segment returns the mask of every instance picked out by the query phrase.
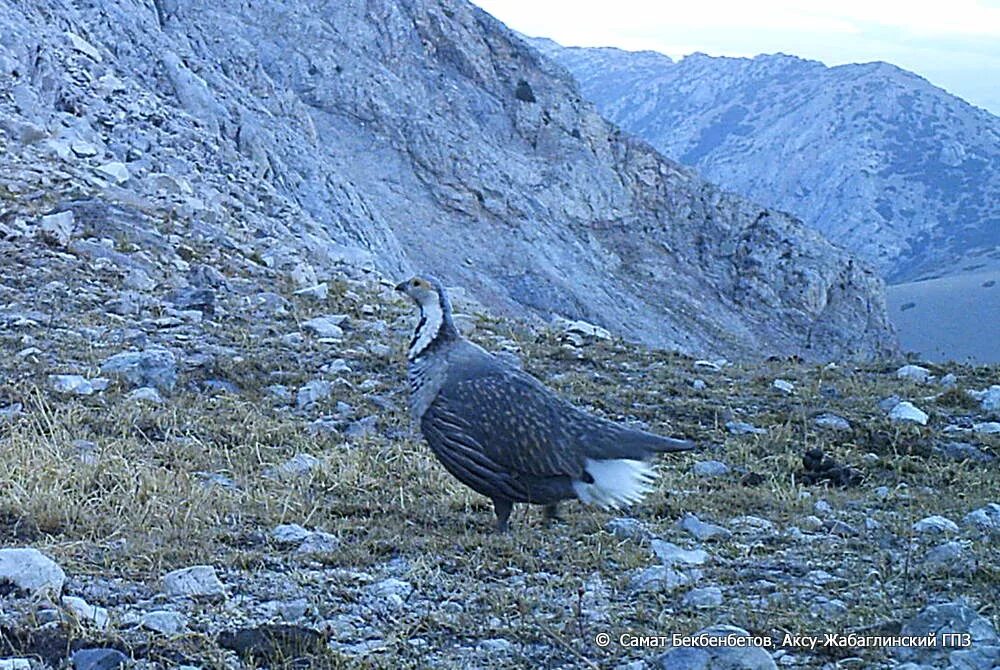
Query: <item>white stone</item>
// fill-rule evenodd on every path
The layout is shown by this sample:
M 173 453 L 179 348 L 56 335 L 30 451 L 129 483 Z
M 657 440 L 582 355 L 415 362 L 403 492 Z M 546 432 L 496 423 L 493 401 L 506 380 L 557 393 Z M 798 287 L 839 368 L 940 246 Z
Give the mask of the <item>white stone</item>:
M 112 161 L 95 168 L 99 172 L 104 176 L 109 177 L 117 184 L 121 184 L 129 180 L 130 176 L 128 169 L 124 163 L 116 161 Z
M 276 542 L 284 544 L 296 544 L 300 543 L 310 536 L 312 532 L 298 524 L 282 524 L 275 527 L 271 532 L 271 536 Z
M 731 420 L 731 421 L 726 422 L 725 426 L 730 433 L 738 435 L 751 434 L 766 434 L 768 430 L 757 427 L 747 422 Z
M 164 592 L 169 596 L 183 596 L 192 597 L 225 595 L 225 587 L 219 579 L 213 566 L 205 565 L 199 565 L 173 571 L 163 576 Z
M 609 520 L 605 526 L 606 529 L 617 537 L 624 539 L 631 539 L 640 541 L 648 538 L 651 534 L 647 526 L 640 520 L 630 517 L 620 517 Z
M 651 541 L 651 548 L 664 565 L 669 566 L 678 564 L 691 565 L 701 565 L 707 562 L 709 555 L 705 550 L 701 549 L 688 550 L 670 542 L 657 539 Z
M 606 340 L 611 339 L 611 333 L 605 328 L 580 320 L 573 320 L 560 317 L 556 317 L 555 322 L 566 334 L 576 334 L 597 339 Z
M 307 473 L 319 464 L 319 459 L 307 453 L 299 453 L 290 459 L 270 472 L 271 476 L 301 476 Z
M 96 48 L 86 40 L 72 32 L 66 30 L 65 34 L 69 39 L 74 49 L 75 50 L 87 56 L 98 63 L 102 62 L 102 56 Z
M 328 398 L 332 392 L 332 383 L 326 380 L 312 380 L 307 383 L 298 389 L 296 397 L 296 403 L 299 408 L 307 408 L 319 401 Z
M 492 654 L 502 654 L 509 653 L 513 648 L 512 643 L 507 640 L 500 638 L 493 638 L 480 641 L 477 645 L 477 649 Z
M 95 390 L 90 381 L 80 375 L 49 375 L 48 379 L 51 386 L 54 390 L 60 393 L 76 395 L 89 395 L 93 394 Z
M 896 377 L 902 379 L 907 379 L 919 383 L 926 383 L 931 375 L 930 369 L 915 365 L 905 365 L 896 370 Z
M 974 432 L 981 434 L 995 434 L 1000 433 L 1000 422 L 983 422 L 979 423 L 974 423 L 973 428 Z
M 325 281 L 314 286 L 310 286 L 296 290 L 294 293 L 296 295 L 313 298 L 320 301 L 325 300 L 328 296 L 328 285 Z
M 772 387 L 787 394 L 791 394 L 794 393 L 795 388 L 793 383 L 783 379 L 775 379 L 772 384 Z
M 296 553 L 304 554 L 321 553 L 329 553 L 335 551 L 339 548 L 340 544 L 339 538 L 329 533 L 317 531 L 309 534 L 296 550 Z
M 41 218 L 40 229 L 43 234 L 49 239 L 62 246 L 66 246 L 70 241 L 74 229 L 75 217 L 73 211 L 65 211 L 46 215 Z
M 187 625 L 187 617 L 179 612 L 168 610 L 156 610 L 145 613 L 140 620 L 140 625 L 145 628 L 162 634 L 168 636 L 176 635 L 184 631 Z
M 972 511 L 963 517 L 963 521 L 964 525 L 974 527 L 980 530 L 987 531 L 991 533 L 1000 534 L 1000 504 L 994 503 L 990 503 L 983 507 Z
M 0 670 L 31 670 L 31 665 L 29 660 L 22 658 L 8 658 L 6 659 L 0 659 Z
M 395 578 L 388 578 L 379 582 L 366 586 L 363 590 L 369 600 L 379 604 L 379 601 L 397 606 L 407 599 L 413 590 L 412 585 L 405 581 Z
M 923 518 L 913 524 L 913 531 L 920 533 L 931 533 L 958 532 L 958 526 L 951 520 L 939 515 L 934 515 Z
M 145 180 L 157 190 L 179 194 L 192 194 L 193 190 L 190 184 L 186 179 L 163 173 L 149 173 Z
M 889 413 L 889 417 L 892 421 L 899 422 L 911 422 L 926 426 L 928 419 L 928 415 L 908 401 L 903 401 L 896 404 Z
M 680 571 L 668 566 L 660 565 L 638 570 L 631 577 L 629 583 L 629 589 L 634 592 L 668 592 L 673 591 L 682 586 L 686 586 L 702 576 L 699 570 L 692 570 L 690 574 Z
M 64 596 L 62 599 L 63 606 L 79 621 L 84 621 L 92 623 L 98 630 L 105 630 L 109 624 L 110 618 L 107 608 L 92 605 L 88 603 L 82 598 L 71 596 Z
M 291 270 L 290 276 L 296 285 L 300 287 L 314 285 L 317 283 L 317 275 L 315 269 L 308 263 L 301 263 Z
M 688 513 L 679 522 L 680 527 L 701 542 L 717 538 L 725 539 L 732 536 L 732 532 L 728 529 L 716 524 L 705 522 L 701 520 L 695 515 Z
M 982 391 L 978 398 L 980 400 L 982 409 L 989 412 L 1000 412 L 1000 385 L 993 385 L 988 389 Z
M 81 140 L 77 140 L 72 142 L 70 146 L 72 152 L 77 156 L 83 158 L 88 158 L 97 155 L 98 150 L 92 143 Z
M 850 423 L 844 418 L 832 413 L 825 413 L 815 418 L 814 423 L 818 426 L 835 430 L 850 431 L 851 427 Z
M 713 460 L 695 462 L 692 468 L 693 474 L 700 477 L 717 477 L 727 475 L 730 471 L 729 466 L 719 461 Z
M 164 401 L 158 390 L 152 387 L 145 386 L 136 389 L 129 393 L 127 397 L 128 400 L 134 402 L 147 402 L 153 404 L 162 404 Z
M 303 328 L 321 338 L 336 339 L 341 339 L 344 333 L 340 325 L 347 318 L 346 315 L 330 315 L 313 318 L 303 323 Z
M 10 582 L 19 588 L 32 594 L 39 594 L 48 593 L 52 595 L 57 595 L 61 592 L 65 579 L 65 573 L 55 562 L 34 548 L 6 548 L 0 550 L 0 582 Z

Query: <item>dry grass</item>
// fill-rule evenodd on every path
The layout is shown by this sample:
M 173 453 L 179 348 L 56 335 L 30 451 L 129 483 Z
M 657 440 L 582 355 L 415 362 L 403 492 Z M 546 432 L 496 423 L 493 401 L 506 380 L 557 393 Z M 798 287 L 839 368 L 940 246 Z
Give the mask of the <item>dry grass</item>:
M 775 534 L 741 534 L 705 545 L 712 556 L 700 584 L 719 584 L 727 598 L 719 610 L 698 610 L 682 605 L 684 591 L 632 594 L 629 575 L 657 563 L 646 543 L 619 539 L 604 529 L 610 514 L 568 504 L 563 524 L 546 528 L 537 510 L 517 509 L 510 536 L 493 536 L 490 504 L 450 478 L 411 431 L 407 414 L 401 349 L 410 320 L 408 308 L 371 291 L 352 298 L 346 284 L 334 283 L 327 302 L 319 306 L 291 296 L 291 286 L 276 287 L 292 301 L 292 311 L 261 330 L 244 314 L 202 324 L 206 339 L 234 353 L 183 377 L 181 387 L 161 406 L 126 402 L 122 387 L 83 399 L 56 398 L 37 383 L 52 371 L 97 372 L 101 360 L 119 349 L 99 341 L 51 332 L 62 366 L 16 359 L 19 340 L 3 339 L 4 356 L 12 368 L 0 399 L 23 402 L 26 413 L 0 426 L 0 543 L 34 546 L 48 553 L 75 577 L 121 578 L 157 591 L 161 575 L 174 568 L 208 562 L 222 571 L 231 594 L 266 592 L 259 580 L 276 573 L 310 594 L 311 620 L 332 619 L 357 607 L 360 589 L 394 560 L 406 560 L 406 579 L 429 604 L 396 611 L 377 624 L 383 650 L 359 659 L 328 651 L 314 664 L 324 667 L 423 667 L 431 650 L 442 665 L 463 666 L 478 640 L 501 637 L 514 644 L 509 655 L 491 660 L 491 667 L 615 665 L 631 658 L 650 658 L 651 650 L 598 649 L 591 641 L 597 631 L 668 635 L 727 621 L 759 633 L 857 630 L 911 614 L 938 595 L 985 602 L 998 577 L 989 542 L 970 546 L 979 565 L 969 577 L 929 577 L 917 568 L 926 545 L 912 534 L 912 522 L 933 513 L 959 520 L 969 510 L 1000 499 L 995 467 L 944 460 L 931 450 L 945 422 L 966 421 L 973 407 L 955 390 L 924 402 L 933 389 L 897 380 L 883 368 L 818 366 L 780 361 L 705 372 L 687 358 L 618 342 L 594 343 L 576 356 L 552 333 L 535 334 L 483 317 L 473 337 L 492 350 L 513 341 L 529 370 L 571 399 L 613 419 L 642 422 L 654 431 L 696 438 L 704 452 L 665 458 L 659 488 L 632 513 L 664 539 L 688 546 L 693 542 L 675 523 L 687 512 L 723 526 L 736 516 L 755 515 L 775 524 Z M 196 606 L 194 633 L 154 644 L 148 657 L 195 659 L 205 667 L 226 667 L 227 655 L 216 647 L 214 632 L 235 616 L 209 603 Z M 840 489 L 801 484 L 801 454 L 814 447 L 863 471 L 860 487 Z M 309 339 L 292 351 L 279 338 L 317 313 L 346 313 L 353 326 L 335 351 Z M 344 378 L 330 399 L 305 412 L 276 408 L 263 389 L 277 382 L 295 388 L 315 377 Z M 278 523 L 296 523 L 340 538 L 338 551 L 304 559 L 266 539 Z M 355 418 L 377 415 L 376 431 L 360 438 L 309 431 L 313 418 L 334 413 L 337 400 L 351 404 Z M 803 523 L 821 497 L 859 533 L 855 536 L 814 533 L 800 540 L 785 531 Z M 894 393 L 913 400 L 932 414 L 930 428 L 891 425 L 876 402 Z M 274 477 L 271 470 L 303 452 L 321 461 L 305 476 Z M 965 389 L 997 383 L 997 368 L 955 368 Z M 693 461 L 721 459 L 734 469 L 725 477 L 704 480 L 689 471 Z M 854 430 L 841 433 L 816 428 L 812 418 L 827 410 L 848 418 Z M 212 395 L 197 389 L 197 382 L 210 378 L 233 380 L 241 393 Z M 733 418 L 767 428 L 766 436 L 732 436 L 724 427 Z M 389 333 L 374 329 L 360 307 L 377 303 Z M 804 586 L 802 580 L 813 569 L 835 574 L 831 584 Z M 327 376 L 319 369 L 335 358 L 344 358 L 352 370 Z M 819 597 L 838 598 L 845 606 L 815 617 Z M 110 317 L 88 313 L 75 324 L 107 328 Z M 777 376 L 796 383 L 790 397 L 770 386 Z M 91 462 L 82 460 L 78 440 L 96 443 Z M 134 642 L 134 631 L 112 629 L 106 638 Z M 598 618 L 580 613 L 582 598 L 593 599 Z M 393 342 L 393 354 L 373 353 L 371 342 Z M 236 486 L 213 485 L 205 473 L 227 476 Z M 882 662 L 885 652 L 864 649 L 865 663 Z M 1000 439 L 984 437 L 982 448 L 997 454 Z M 745 472 L 761 475 L 755 487 L 740 483 Z M 705 379 L 705 390 L 691 388 L 693 378 Z M 880 526 L 867 531 L 866 517 Z

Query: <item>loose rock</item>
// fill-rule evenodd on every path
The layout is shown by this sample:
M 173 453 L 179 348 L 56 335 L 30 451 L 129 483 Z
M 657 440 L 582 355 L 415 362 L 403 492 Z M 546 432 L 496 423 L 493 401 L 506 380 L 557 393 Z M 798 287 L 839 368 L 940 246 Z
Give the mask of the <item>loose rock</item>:
M 641 521 L 637 519 L 629 517 L 620 517 L 609 520 L 606 525 L 607 530 L 617 537 L 624 539 L 630 539 L 639 541 L 649 539 L 652 535 L 647 526 Z
M 765 434 L 767 433 L 766 429 L 759 428 L 749 423 L 741 421 L 728 421 L 725 425 L 727 429 L 730 433 L 738 435 L 749 434 Z
M 732 533 L 727 529 L 718 525 L 701 521 L 698 517 L 692 514 L 686 514 L 681 520 L 679 524 L 681 528 L 689 533 L 700 541 L 710 540 L 716 538 L 725 539 L 731 537 Z
M 134 387 L 150 386 L 162 391 L 170 391 L 174 388 L 177 378 L 177 368 L 176 359 L 173 353 L 166 349 L 158 348 L 153 348 L 137 352 L 123 352 L 106 359 L 101 366 L 102 373 L 119 377 Z
M 225 587 L 218 578 L 214 566 L 201 565 L 181 569 L 170 572 L 163 577 L 164 591 L 168 596 L 176 597 L 180 596 L 187 597 L 208 597 L 221 596 L 225 594 Z
M 944 647 L 944 638 L 939 634 L 943 632 L 966 634 L 970 636 L 973 648 L 988 645 L 997 645 L 998 635 L 991 622 L 961 601 L 928 606 L 912 619 L 903 623 L 899 634 L 906 636 L 925 636 L 933 633 L 938 634 L 938 648 L 899 647 L 893 649 L 894 654 L 901 660 L 930 662 L 947 654 L 948 647 Z
M 682 602 L 684 606 L 705 609 L 717 607 L 721 605 L 723 601 L 723 596 L 720 588 L 712 586 L 703 588 L 692 589 L 686 593 Z
M 909 422 L 916 423 L 920 425 L 926 425 L 928 418 L 927 414 L 909 402 L 903 401 L 895 405 L 889 413 L 889 418 L 895 422 Z
M 303 323 L 303 329 L 314 334 L 319 338 L 341 340 L 344 334 L 343 329 L 339 326 L 347 319 L 346 315 L 331 315 L 327 316 L 316 317 Z
M 915 365 L 904 365 L 896 371 L 897 378 L 909 380 L 918 383 L 926 383 L 931 375 L 930 369 Z
M 34 548 L 6 548 L 0 550 L 0 582 L 6 582 L 13 583 L 16 587 L 33 595 L 42 594 L 57 595 L 61 592 L 65 579 L 65 573 L 56 563 Z
M 122 666 L 129 660 L 123 653 L 115 649 L 105 648 L 95 648 L 93 649 L 81 649 L 73 653 L 71 658 L 74 670 L 113 670 Z
M 144 628 L 161 634 L 167 636 L 173 636 L 181 633 L 186 629 L 188 620 L 186 616 L 181 613 L 171 610 L 155 610 L 143 614 L 140 620 L 140 625 Z
M 702 549 L 686 550 L 673 543 L 657 539 L 651 541 L 651 548 L 664 565 L 669 566 L 677 564 L 692 565 L 703 565 L 708 559 L 708 553 Z
M 956 541 L 952 541 L 937 546 L 929 550 L 924 556 L 923 565 L 925 571 L 932 574 L 942 574 L 965 575 L 970 574 L 974 569 L 974 561 L 966 553 L 965 549 L 961 543 Z
M 332 383 L 326 380 L 313 380 L 298 389 L 296 399 L 296 403 L 299 408 L 306 408 L 310 407 L 316 403 L 329 397 L 332 392 Z
M 772 384 L 772 387 L 786 394 L 790 394 L 794 393 L 795 389 L 794 384 L 786 380 L 782 379 L 775 379 Z
M 924 518 L 918 521 L 913 524 L 913 530 L 919 533 L 926 534 L 954 533 L 958 532 L 958 526 L 951 520 L 939 515 L 933 515 Z
M 691 575 L 667 566 L 654 566 L 649 568 L 636 571 L 631 577 L 629 583 L 629 588 L 633 593 L 648 592 L 656 593 L 663 592 L 671 592 L 683 586 L 690 584 L 701 574 L 697 571 L 692 571 Z
M 296 553 L 303 554 L 331 553 L 340 548 L 340 539 L 331 534 L 323 532 L 313 532 L 302 542 L 296 550 Z
M 841 431 L 851 431 L 851 424 L 844 418 L 832 413 L 823 413 L 814 420 L 815 425 L 825 428 Z
M 692 471 L 696 476 L 709 478 L 722 476 L 728 474 L 730 470 L 729 466 L 719 461 L 710 460 L 708 461 L 700 461 L 694 464 Z
M 1000 504 L 994 503 L 990 503 L 983 507 L 972 511 L 963 517 L 963 524 L 970 527 L 992 534 L 1000 534 Z
M 64 596 L 62 599 L 62 604 L 78 621 L 91 623 L 99 630 L 105 630 L 110 622 L 110 617 L 107 609 L 89 604 L 82 598 L 71 596 Z

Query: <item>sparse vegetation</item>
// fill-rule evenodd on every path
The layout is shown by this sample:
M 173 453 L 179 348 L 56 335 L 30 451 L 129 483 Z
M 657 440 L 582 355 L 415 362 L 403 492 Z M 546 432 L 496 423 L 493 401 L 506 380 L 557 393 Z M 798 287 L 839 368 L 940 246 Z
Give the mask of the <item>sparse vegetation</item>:
M 687 513 L 734 528 L 732 538 L 703 545 L 712 554 L 700 582 L 720 585 L 726 597 L 720 609 L 700 610 L 680 605 L 685 592 L 631 592 L 630 575 L 657 563 L 647 542 L 617 537 L 605 528 L 612 515 L 570 504 L 564 524 L 546 528 L 537 510 L 518 510 L 509 536 L 492 535 L 489 502 L 455 483 L 408 428 L 402 353 L 410 318 L 403 304 L 386 301 L 375 283 L 341 282 L 320 307 L 281 289 L 293 308 L 261 334 L 250 315 L 203 323 L 211 341 L 231 351 L 210 372 L 239 385 L 239 394 L 206 394 L 195 370 L 163 406 L 129 402 L 120 386 L 85 398 L 61 399 L 39 384 L 45 365 L 16 357 L 16 341 L 5 337 L 3 359 L 14 368 L 0 398 L 24 404 L 23 414 L 0 424 L 3 544 L 36 546 L 55 559 L 72 576 L 71 587 L 87 594 L 94 584 L 117 579 L 153 594 L 166 571 L 195 564 L 216 565 L 230 591 L 230 604 L 246 597 L 255 604 L 271 596 L 267 582 L 280 574 L 294 592 L 307 594 L 307 619 L 314 626 L 358 610 L 359 590 L 393 565 L 414 590 L 398 611 L 373 613 L 368 624 L 378 631 L 378 650 L 361 657 L 372 667 L 421 667 L 430 654 L 446 665 L 465 665 L 480 640 L 501 638 L 513 644 L 493 667 L 614 665 L 629 658 L 650 658 L 651 650 L 594 646 L 592 636 L 601 631 L 669 635 L 727 621 L 759 634 L 817 630 L 855 631 L 899 621 L 939 595 L 964 596 L 987 607 L 997 579 L 994 541 L 969 546 L 976 568 L 964 576 L 923 575 L 918 560 L 925 549 L 911 524 L 930 513 L 955 518 L 1000 497 L 995 465 L 943 460 L 931 451 L 945 422 L 961 421 L 973 408 L 956 389 L 937 395 L 931 427 L 901 427 L 890 423 L 876 402 L 894 393 L 917 397 L 930 392 L 871 367 L 823 366 L 777 361 L 704 371 L 689 358 L 614 341 L 569 348 L 555 332 L 531 332 L 501 320 L 481 317 L 473 337 L 491 348 L 517 348 L 529 370 L 573 400 L 607 416 L 696 439 L 705 451 L 665 460 L 659 489 L 632 512 L 655 535 L 685 546 L 691 541 L 675 524 Z M 147 632 L 119 623 L 102 635 L 85 626 L 60 630 L 69 639 L 107 639 L 141 657 L 195 659 L 206 668 L 228 663 L 215 635 L 233 626 L 231 607 L 204 603 L 190 607 L 190 633 L 149 643 Z M 308 410 L 290 410 L 264 390 L 276 381 L 296 389 L 336 357 L 348 363 L 334 395 Z M 801 454 L 814 447 L 862 471 L 865 481 L 857 488 L 837 489 L 800 484 Z M 316 312 L 349 314 L 352 326 L 341 345 L 305 341 L 298 352 L 290 352 L 279 336 Z M 272 527 L 291 522 L 336 536 L 337 550 L 303 557 L 268 539 Z M 311 421 L 336 412 L 336 401 L 349 403 L 356 416 L 375 415 L 378 429 L 355 439 L 341 430 L 318 431 Z M 108 349 L 71 338 L 57 354 L 94 374 Z M 809 530 L 802 524 L 822 498 L 856 534 Z M 996 380 L 996 368 L 955 368 L 963 388 L 981 388 Z M 691 473 L 691 463 L 711 457 L 731 465 L 730 475 L 705 480 Z M 297 454 L 311 454 L 319 464 L 303 475 L 276 476 L 275 470 Z M 811 420 L 822 410 L 848 417 L 854 430 L 841 432 L 820 429 Z M 310 663 L 327 667 L 353 666 L 352 657 L 324 645 Z M 393 332 L 376 338 L 361 305 L 375 303 Z M 733 417 L 767 429 L 766 435 L 730 435 L 724 424 Z M 749 514 L 772 523 L 773 533 L 730 523 Z M 856 650 L 868 665 L 886 659 L 886 650 Z M 769 386 L 777 376 L 796 384 L 790 395 Z M 277 650 L 252 662 L 283 668 Z M 809 586 L 807 576 L 820 569 L 834 577 Z M 981 448 L 995 454 L 1000 443 L 984 435 Z M 747 472 L 762 476 L 756 487 L 740 483 Z M 372 343 L 391 342 L 391 352 L 373 353 Z M 31 653 L 8 636 L 8 652 Z M 242 613 L 247 623 L 262 619 L 250 610 Z M 818 653 L 808 664 L 836 659 Z M 705 389 L 692 388 L 694 378 L 705 379 Z

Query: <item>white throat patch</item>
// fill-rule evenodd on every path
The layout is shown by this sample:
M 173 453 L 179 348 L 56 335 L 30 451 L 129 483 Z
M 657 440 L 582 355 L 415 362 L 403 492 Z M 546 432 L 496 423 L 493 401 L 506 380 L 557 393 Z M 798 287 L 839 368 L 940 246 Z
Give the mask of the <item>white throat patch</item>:
M 421 317 L 408 352 L 408 358 L 412 360 L 418 357 L 436 338 L 443 324 L 444 315 L 439 302 L 435 300 L 434 302 L 420 305 Z

